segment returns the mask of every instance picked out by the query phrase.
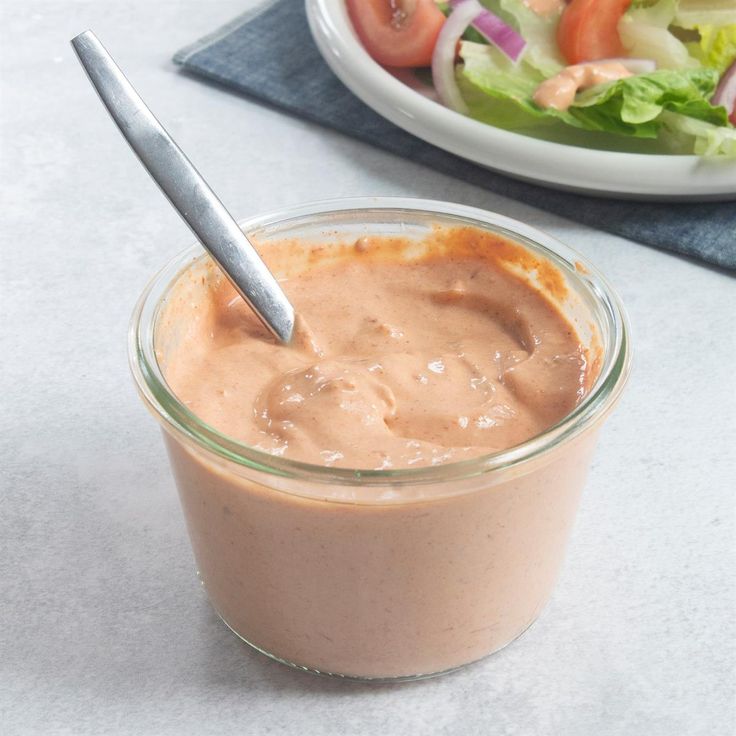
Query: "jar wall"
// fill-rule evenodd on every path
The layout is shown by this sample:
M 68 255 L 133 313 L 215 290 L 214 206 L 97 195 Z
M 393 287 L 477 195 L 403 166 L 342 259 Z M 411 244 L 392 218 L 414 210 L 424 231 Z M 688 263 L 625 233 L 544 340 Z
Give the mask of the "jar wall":
M 477 491 L 443 496 L 451 484 L 442 483 L 428 492 L 435 496 L 410 503 L 341 503 L 288 494 L 269 486 L 266 473 L 259 480 L 243 477 L 242 469 L 196 448 L 169 433 L 164 434 L 201 578 L 213 605 L 225 622 L 246 641 L 279 659 L 317 671 L 357 677 L 383 678 L 418 676 L 448 670 L 480 658 L 507 645 L 533 623 L 550 596 L 560 569 L 597 432 L 594 427 L 572 441 L 549 452 L 526 473 L 491 474 Z

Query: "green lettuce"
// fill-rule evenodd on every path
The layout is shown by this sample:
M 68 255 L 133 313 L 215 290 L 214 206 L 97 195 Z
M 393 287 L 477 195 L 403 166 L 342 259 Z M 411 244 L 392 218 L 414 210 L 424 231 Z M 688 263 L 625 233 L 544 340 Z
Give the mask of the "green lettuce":
M 705 121 L 665 111 L 661 114 L 662 132 L 659 138 L 667 143 L 670 149 L 675 152 L 685 151 L 708 157 L 714 156 L 736 158 L 736 127 L 714 125 Z
M 572 113 L 585 121 L 588 114 L 594 112 L 603 129 L 608 129 L 606 118 L 618 118 L 624 123 L 638 129 L 631 134 L 651 137 L 648 133 L 638 133 L 639 126 L 644 126 L 647 131 L 652 130 L 655 135 L 659 125 L 657 118 L 664 109 L 717 125 L 727 125 L 727 113 L 725 108 L 711 105 L 709 101 L 718 83 L 718 76 L 713 70 L 700 68 L 687 70 L 660 70 L 624 78 L 604 85 L 599 85 L 579 93 L 570 109 Z
M 703 68 L 673 70 L 665 69 L 629 77 L 581 91 L 567 111 L 539 107 L 533 100 L 534 92 L 545 77 L 525 60 L 515 66 L 492 47 L 463 42 L 460 51 L 463 63 L 458 69 L 458 81 L 472 117 L 505 128 L 525 132 L 543 123 L 553 127 L 562 124 L 587 131 L 594 131 L 637 139 L 661 139 L 670 149 L 690 153 L 700 149 L 724 155 L 736 155 L 728 141 L 735 131 L 728 125 L 726 109 L 709 103 L 718 81 L 718 73 L 711 69 Z M 713 128 L 727 130 L 718 140 Z M 701 122 L 704 126 L 693 126 L 691 121 Z
M 552 76 L 561 70 L 566 63 L 560 52 L 556 38 L 556 30 L 559 16 L 555 15 L 545 17 L 532 11 L 522 0 L 480 0 L 481 4 L 500 17 L 519 32 L 526 42 L 523 58 L 526 63 L 546 77 Z
M 702 25 L 694 26 L 699 34 L 699 40 L 687 44 L 687 48 L 692 56 L 696 58 L 705 66 L 714 69 L 721 75 L 736 59 L 736 23 L 724 26 Z
M 693 28 L 706 25 L 721 26 L 736 24 L 736 5 L 733 0 L 679 0 L 674 19 L 675 25 L 684 28 Z
M 658 69 L 685 69 L 700 66 L 699 62 L 691 56 L 686 45 L 670 31 L 670 27 L 675 17 L 678 7 L 678 0 L 659 0 L 655 4 L 633 8 L 624 15 L 618 25 L 619 36 L 628 56 L 636 58 L 653 59 L 657 64 Z

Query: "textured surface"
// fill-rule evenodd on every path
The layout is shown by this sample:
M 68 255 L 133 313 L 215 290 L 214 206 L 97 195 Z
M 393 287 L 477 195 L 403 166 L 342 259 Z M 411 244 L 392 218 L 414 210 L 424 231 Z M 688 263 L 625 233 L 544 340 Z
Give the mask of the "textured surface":
M 0 4 L 2 229 L 0 350 L 2 361 L 0 563 L 0 730 L 5 734 L 402 734 L 729 735 L 734 730 L 734 611 L 735 343 L 733 333 L 734 280 L 720 272 L 556 218 L 181 76 L 167 60 L 176 48 L 248 7 L 245 1 L 90 2 L 16 0 Z M 603 433 L 562 578 L 549 609 L 526 635 L 499 655 L 449 677 L 401 686 L 364 686 L 320 679 L 286 669 L 250 651 L 217 621 L 198 586 L 182 518 L 157 429 L 134 393 L 126 366 L 125 331 L 132 305 L 151 274 L 192 238 L 125 147 L 79 69 L 66 41 L 87 26 L 96 31 L 226 203 L 239 216 L 319 197 L 370 194 L 409 194 L 465 202 L 527 220 L 579 248 L 611 278 L 629 308 L 636 345 L 635 367 L 629 391 Z

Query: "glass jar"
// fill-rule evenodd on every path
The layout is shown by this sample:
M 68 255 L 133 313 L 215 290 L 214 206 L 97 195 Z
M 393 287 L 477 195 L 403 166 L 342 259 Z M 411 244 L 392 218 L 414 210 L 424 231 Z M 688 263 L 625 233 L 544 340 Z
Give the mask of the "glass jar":
M 548 293 L 550 265 L 561 288 L 547 294 L 576 329 L 595 366 L 598 377 L 573 412 L 538 436 L 510 449 L 465 461 L 423 468 L 367 471 L 324 467 L 269 455 L 223 435 L 190 412 L 168 387 L 158 360 L 173 332 L 160 318 L 173 285 L 208 259 L 196 244 L 172 260 L 146 288 L 134 312 L 129 338 L 130 363 L 140 396 L 161 424 L 200 575 L 212 604 L 223 621 L 248 644 L 279 661 L 308 671 L 364 679 L 416 678 L 449 671 L 500 649 L 532 625 L 551 595 L 561 564 L 599 428 L 619 397 L 630 369 L 629 331 L 623 309 L 607 282 L 581 256 L 541 231 L 500 215 L 451 203 L 407 199 L 375 198 L 341 200 L 307 205 L 250 219 L 240 224 L 265 255 L 281 241 L 298 239 L 306 248 L 379 234 L 421 239 L 434 226 L 470 226 L 497 233 L 521 245 L 538 267 L 527 267 L 522 277 Z

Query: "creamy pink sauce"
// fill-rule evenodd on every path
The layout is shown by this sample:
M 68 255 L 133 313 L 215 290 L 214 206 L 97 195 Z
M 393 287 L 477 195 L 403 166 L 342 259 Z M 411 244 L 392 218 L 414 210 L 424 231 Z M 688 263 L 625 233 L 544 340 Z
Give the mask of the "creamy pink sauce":
M 287 242 L 265 254 L 306 323 L 294 347 L 275 345 L 212 264 L 196 264 L 179 278 L 162 308 L 156 331 L 157 357 L 172 388 L 192 411 L 220 430 L 270 452 L 325 465 L 412 467 L 465 458 L 515 444 L 551 425 L 572 409 L 597 375 L 597 356 L 588 362 L 574 331 L 552 303 L 567 298 L 566 283 L 555 268 L 502 238 L 470 228 L 439 230 L 425 242 L 370 237 L 336 250 Z M 397 677 L 440 672 L 480 658 L 512 641 L 535 620 L 551 593 L 559 569 L 596 435 L 592 428 L 519 466 L 449 481 L 357 486 L 281 477 L 223 460 L 173 432 L 165 435 L 202 582 L 218 614 L 244 639 L 281 659 L 320 671 L 363 677 Z M 543 294 L 509 271 L 534 272 Z
M 191 411 L 223 433 L 271 454 L 330 466 L 381 469 L 434 465 L 473 457 L 516 445 L 543 431 L 571 411 L 585 391 L 587 362 L 575 331 L 545 297 L 491 259 L 470 253 L 465 231 L 447 234 L 445 243 L 456 241 L 450 256 L 429 252 L 409 264 L 386 256 L 387 244 L 379 238 L 364 238 L 335 261 L 294 275 L 283 284 L 304 325 L 294 345 L 285 347 L 275 343 L 226 281 L 214 271 L 201 290 L 196 320 L 176 353 L 164 360 L 166 380 Z M 174 301 L 169 301 L 169 319 L 177 320 Z
M 565 6 L 565 0 L 523 0 L 524 5 L 537 14 L 546 17 L 561 12 Z
M 540 84 L 533 97 L 534 102 L 541 107 L 562 110 L 568 109 L 573 102 L 578 91 L 597 85 L 614 81 L 633 75 L 621 62 L 612 61 L 606 62 L 590 62 L 566 67 L 561 72 Z

